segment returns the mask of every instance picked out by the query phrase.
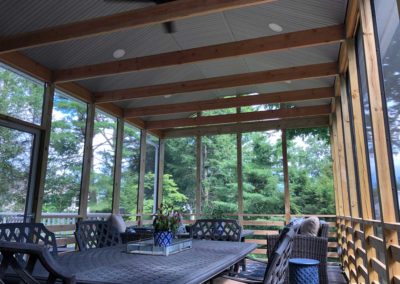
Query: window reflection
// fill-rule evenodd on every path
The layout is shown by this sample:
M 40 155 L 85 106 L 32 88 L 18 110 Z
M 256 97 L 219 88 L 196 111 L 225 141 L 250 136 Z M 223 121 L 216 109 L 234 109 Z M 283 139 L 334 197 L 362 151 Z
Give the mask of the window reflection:
M 374 6 L 376 18 L 377 33 L 379 40 L 379 46 L 384 89 L 386 98 L 386 103 L 389 126 L 396 182 L 397 189 L 400 190 L 400 23 L 398 1 L 394 0 L 386 0 L 384 1 L 374 1 Z

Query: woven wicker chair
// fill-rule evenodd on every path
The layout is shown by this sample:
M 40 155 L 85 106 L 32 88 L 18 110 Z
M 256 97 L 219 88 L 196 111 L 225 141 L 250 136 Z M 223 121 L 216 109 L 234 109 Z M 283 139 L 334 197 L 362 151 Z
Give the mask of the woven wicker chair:
M 89 249 L 106 247 L 121 244 L 121 240 L 120 233 L 115 229 L 114 229 L 109 221 L 88 220 L 86 221 L 81 221 L 76 224 L 75 236 L 78 247 L 80 251 L 85 251 Z
M 200 219 L 193 224 L 190 229 L 191 237 L 195 239 L 220 240 L 218 241 L 240 241 L 241 237 L 241 233 L 242 229 L 237 220 L 221 219 Z
M 317 237 L 313 236 L 308 236 L 296 234 L 294 238 L 293 247 L 291 258 L 306 258 L 318 260 L 320 262 L 319 267 L 319 275 L 320 283 L 324 284 L 328 283 L 327 266 L 328 239 L 329 226 L 327 222 L 321 221 L 320 226 L 319 232 Z M 270 257 L 274 247 L 277 242 L 279 238 L 279 235 L 267 235 L 267 252 L 268 258 Z M 287 275 L 286 283 L 289 283 L 289 275 Z
M 291 256 L 292 249 L 294 236 L 297 234 L 298 226 L 286 226 L 282 231 L 277 241 L 269 259 L 267 263 L 262 262 L 258 262 L 262 272 L 260 275 L 254 275 L 246 271 L 239 273 L 232 274 L 230 271 L 230 275 L 224 275 L 221 277 L 228 279 L 233 280 L 244 283 L 274 284 L 281 284 L 285 282 L 285 277 L 288 266 L 289 259 Z

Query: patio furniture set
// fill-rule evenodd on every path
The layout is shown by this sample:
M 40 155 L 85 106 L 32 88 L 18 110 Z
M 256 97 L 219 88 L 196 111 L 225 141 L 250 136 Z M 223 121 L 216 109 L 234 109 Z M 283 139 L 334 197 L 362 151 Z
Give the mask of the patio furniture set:
M 256 244 L 242 242 L 244 235 L 241 227 L 235 220 L 197 220 L 191 227 L 190 235 L 193 240 L 192 248 L 167 257 L 163 256 L 143 255 L 127 253 L 126 244 L 122 244 L 121 235 L 108 221 L 82 221 L 77 223 L 75 235 L 79 251 L 58 255 L 55 235 L 40 223 L 0 224 L 0 250 L 1 254 L 0 279 L 9 283 L 17 283 L 21 280 L 25 283 L 54 283 L 57 279 L 65 283 L 202 283 L 220 276 L 248 283 L 284 283 L 288 276 L 288 265 L 290 257 L 301 257 L 301 242 L 305 239 L 298 236 L 300 224 L 288 224 L 279 235 L 268 240 L 268 263 L 264 263 L 263 274 L 250 278 L 244 267 L 240 273 L 237 268 L 237 263 L 242 263 L 246 256 L 256 248 Z M 310 254 L 306 256 L 313 257 L 321 262 L 319 267 L 321 283 L 324 283 L 324 271 L 321 265 L 326 265 L 326 261 L 316 255 Z

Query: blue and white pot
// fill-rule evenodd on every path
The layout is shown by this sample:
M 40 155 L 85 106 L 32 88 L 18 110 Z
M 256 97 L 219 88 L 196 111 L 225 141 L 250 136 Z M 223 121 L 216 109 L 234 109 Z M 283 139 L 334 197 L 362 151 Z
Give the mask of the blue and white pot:
M 173 237 L 173 233 L 170 231 L 158 231 L 154 232 L 154 245 L 162 247 L 166 247 L 171 245 L 172 243 Z

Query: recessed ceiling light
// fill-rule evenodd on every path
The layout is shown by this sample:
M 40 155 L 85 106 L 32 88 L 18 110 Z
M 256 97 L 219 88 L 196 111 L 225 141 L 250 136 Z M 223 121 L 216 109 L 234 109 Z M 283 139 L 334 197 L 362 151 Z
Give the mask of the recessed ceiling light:
M 113 53 L 113 57 L 117 59 L 122 58 L 126 53 L 127 52 L 123 49 L 116 49 Z
M 283 31 L 283 27 L 278 24 L 274 23 L 269 23 L 268 25 L 271 30 L 275 32 L 281 32 Z
M 169 98 L 173 95 L 164 95 L 164 98 Z
M 290 80 L 286 80 L 285 83 L 290 84 L 293 82 Z

